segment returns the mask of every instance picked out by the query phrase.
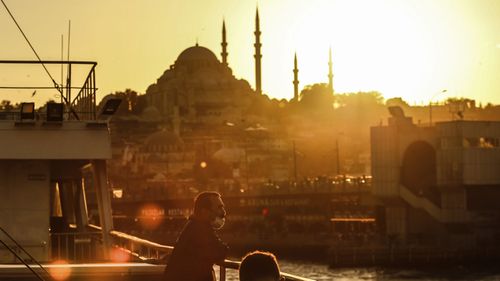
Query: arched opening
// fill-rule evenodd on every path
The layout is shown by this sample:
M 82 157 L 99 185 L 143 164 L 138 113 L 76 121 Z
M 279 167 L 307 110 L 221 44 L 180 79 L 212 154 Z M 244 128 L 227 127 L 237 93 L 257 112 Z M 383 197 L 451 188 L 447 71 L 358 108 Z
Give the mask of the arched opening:
M 401 184 L 408 188 L 412 192 L 416 195 L 426 197 L 437 205 L 440 205 L 440 194 L 436 187 L 436 151 L 428 142 L 422 141 L 416 141 L 408 146 L 403 156 L 401 172 Z

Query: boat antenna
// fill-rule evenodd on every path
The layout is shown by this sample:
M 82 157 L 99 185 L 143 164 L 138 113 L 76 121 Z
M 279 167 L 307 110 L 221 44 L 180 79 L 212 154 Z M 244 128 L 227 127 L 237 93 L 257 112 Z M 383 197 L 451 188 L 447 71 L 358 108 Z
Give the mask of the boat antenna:
M 16 25 L 28 44 L 40 63 L 51 80 L 55 89 L 59 92 L 61 97 L 64 101 L 70 107 L 69 109 L 73 114 L 78 121 L 80 119 L 79 118 L 75 111 L 72 108 L 70 103 L 67 99 L 63 94 L 62 90 L 52 76 L 43 62 L 31 43 L 20 26 L 11 12 L 5 3 L 4 0 L 0 0 L 10 16 Z
M 63 61 L 64 45 L 64 37 L 62 33 L 61 35 L 61 61 Z M 60 86 L 62 89 L 64 81 L 63 78 L 63 67 L 64 69 L 62 62 L 61 64 L 60 72 L 61 78 L 61 84 Z M 62 96 L 61 98 L 60 97 L 62 103 Z
M 70 46 L 71 30 L 71 20 L 69 20 L 68 27 L 68 44 L 67 57 L 67 61 L 69 61 L 70 55 Z
M 66 87 L 67 85 L 66 92 L 66 98 L 69 99 L 70 99 L 71 95 L 71 89 L 70 84 L 71 86 L 70 77 L 70 66 L 69 62 L 70 56 L 70 47 L 71 29 L 71 20 L 69 20 L 68 23 L 68 40 L 67 55 L 67 59 L 68 63 L 66 73 L 67 77 L 66 78 Z M 62 96 L 62 92 L 61 90 L 61 94 Z

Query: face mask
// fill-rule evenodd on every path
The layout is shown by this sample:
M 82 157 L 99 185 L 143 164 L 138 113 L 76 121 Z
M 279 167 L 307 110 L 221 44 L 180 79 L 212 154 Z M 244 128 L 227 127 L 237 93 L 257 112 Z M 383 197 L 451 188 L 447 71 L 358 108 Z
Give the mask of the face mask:
M 214 218 L 214 220 L 212 220 L 211 224 L 212 228 L 217 229 L 221 229 L 223 226 L 225 222 L 225 218 L 217 216 L 217 217 Z

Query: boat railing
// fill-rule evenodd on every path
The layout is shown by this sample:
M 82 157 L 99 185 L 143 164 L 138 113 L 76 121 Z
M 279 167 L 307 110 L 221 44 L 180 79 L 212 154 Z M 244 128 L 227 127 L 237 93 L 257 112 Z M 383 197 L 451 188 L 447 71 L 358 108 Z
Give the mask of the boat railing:
M 59 83 L 55 81 L 47 70 L 52 85 L 31 85 L 27 86 L 23 84 L 19 85 L 10 83 L 10 85 L 0 84 L 0 89 L 7 90 L 33 90 L 32 98 L 38 90 L 40 92 L 55 90 L 60 101 L 64 106 L 63 110 L 66 115 L 68 120 L 96 120 L 97 116 L 96 96 L 97 86 L 96 88 L 95 69 L 98 62 L 86 61 L 38 61 L 16 60 L 0 60 L 0 65 L 8 64 L 19 65 L 34 65 L 39 64 L 45 68 L 46 65 L 58 65 L 67 67 L 67 75 L 66 79 L 62 79 Z M 13 105 L 4 113 L 0 114 L 0 119 L 15 120 L 19 118 L 18 108 Z M 45 112 L 37 112 L 35 118 L 42 118 Z M 76 66 L 85 68 L 83 71 Z M 84 80 L 82 84 L 80 80 Z M 44 95 L 39 93 L 38 95 Z M 74 84 L 81 83 L 77 85 Z
M 103 259 L 102 250 L 102 233 L 97 231 L 92 231 L 88 232 L 74 232 L 52 233 L 50 234 L 51 238 L 51 260 L 61 260 L 75 262 L 102 260 Z
M 113 246 L 124 251 L 137 259 L 145 261 L 160 262 L 165 259 L 172 251 L 173 247 L 160 244 L 125 233 L 117 231 L 111 231 L 110 234 L 113 239 Z
M 174 247 L 160 244 L 143 239 L 118 231 L 111 231 L 110 234 L 113 238 L 114 242 L 114 246 L 139 259 L 144 261 L 155 262 L 166 262 L 168 256 L 172 251 Z M 238 270 L 240 262 L 229 260 L 225 260 L 223 263 L 219 264 L 219 281 L 226 281 L 226 269 Z M 282 272 L 281 274 L 286 280 L 295 281 L 311 281 L 313 280 Z

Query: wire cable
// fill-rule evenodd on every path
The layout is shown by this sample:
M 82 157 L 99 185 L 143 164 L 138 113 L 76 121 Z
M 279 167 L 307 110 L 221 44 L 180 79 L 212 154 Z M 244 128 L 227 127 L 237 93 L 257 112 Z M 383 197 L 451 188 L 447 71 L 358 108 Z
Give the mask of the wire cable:
M 6 9 L 8 13 L 16 25 L 28 44 L 47 74 L 53 83 L 54 86 L 60 93 L 62 96 L 62 91 L 48 70 L 29 40 L 20 26 L 11 12 L 5 3 L 4 0 L 0 0 Z
M 47 74 L 51 80 L 53 84 L 55 89 L 60 93 L 60 95 L 64 101 L 69 107 L 70 112 L 72 112 L 76 119 L 79 120 L 79 118 L 77 114 L 71 106 L 71 105 L 67 98 L 63 95 L 63 91 L 62 90 L 52 76 L 41 59 L 29 40 L 18 23 L 13 15 L 5 3 L 4 0 L 0 0 L 4 6 L 21 33 L 30 47 Z

